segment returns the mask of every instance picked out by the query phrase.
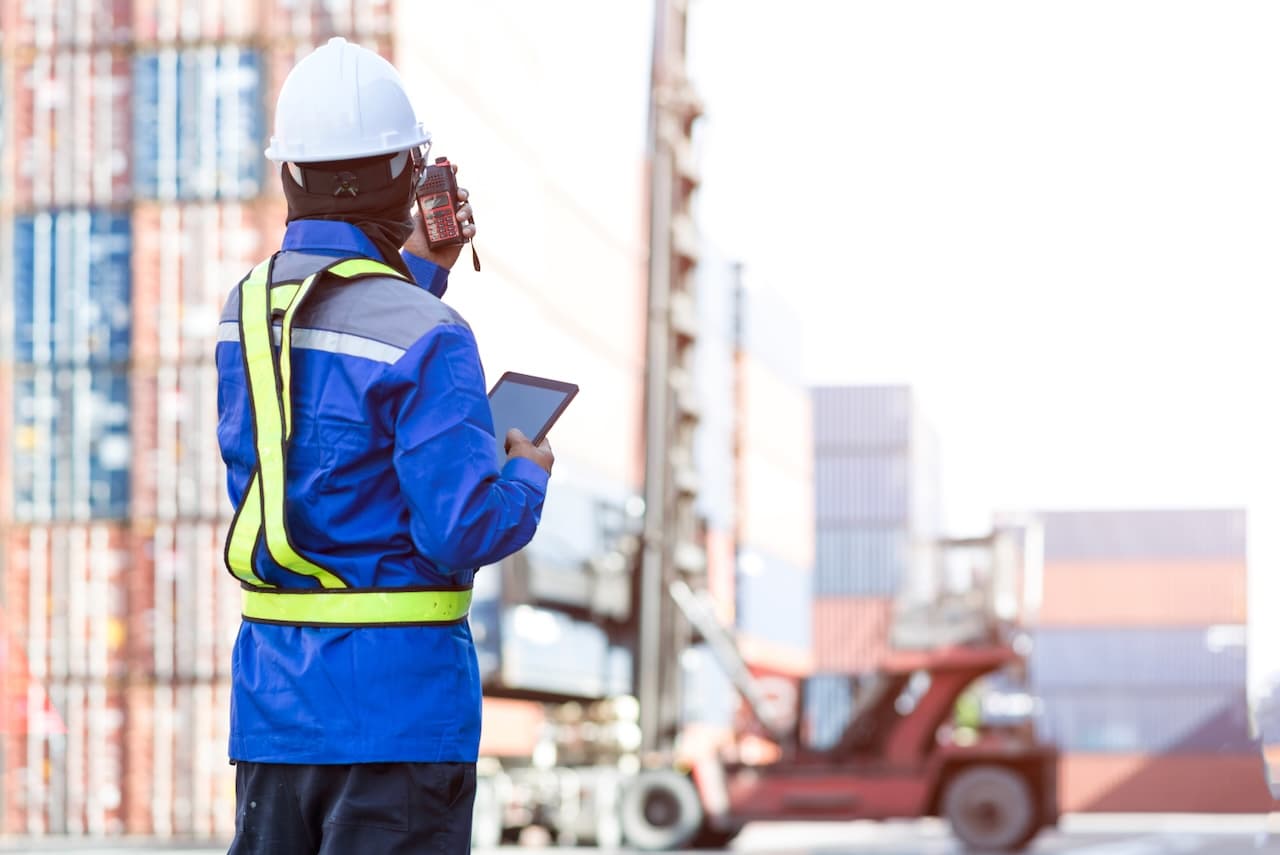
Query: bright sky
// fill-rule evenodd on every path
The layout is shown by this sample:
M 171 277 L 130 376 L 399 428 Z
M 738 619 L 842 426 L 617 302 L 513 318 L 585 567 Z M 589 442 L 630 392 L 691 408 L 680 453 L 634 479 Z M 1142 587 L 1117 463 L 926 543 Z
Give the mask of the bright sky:
M 1245 505 L 1250 516 L 1253 623 L 1280 595 L 1274 582 L 1280 512 L 1280 407 L 1277 395 L 1276 291 L 1280 280 L 1280 5 L 1268 2 L 1187 2 L 1183 0 L 1083 0 L 1071 3 L 794 0 L 785 6 L 751 0 L 694 0 L 690 34 L 694 77 L 707 108 L 701 148 L 701 227 L 717 244 L 746 263 L 754 281 L 788 294 L 805 320 L 793 333 L 813 383 L 907 382 L 916 387 L 942 438 L 945 518 L 955 533 L 981 529 L 1001 509 Z

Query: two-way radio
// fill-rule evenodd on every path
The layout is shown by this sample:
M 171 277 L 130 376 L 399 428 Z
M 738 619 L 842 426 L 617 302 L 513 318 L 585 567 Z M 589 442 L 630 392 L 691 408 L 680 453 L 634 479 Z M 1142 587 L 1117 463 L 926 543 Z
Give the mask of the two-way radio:
M 420 213 L 423 219 L 428 245 L 433 249 L 464 245 L 470 241 L 462 232 L 457 216 L 457 211 L 460 204 L 454 169 L 446 157 L 436 157 L 434 164 L 424 167 L 416 192 L 416 196 Z M 473 244 L 472 249 L 474 270 L 480 271 L 480 264 Z

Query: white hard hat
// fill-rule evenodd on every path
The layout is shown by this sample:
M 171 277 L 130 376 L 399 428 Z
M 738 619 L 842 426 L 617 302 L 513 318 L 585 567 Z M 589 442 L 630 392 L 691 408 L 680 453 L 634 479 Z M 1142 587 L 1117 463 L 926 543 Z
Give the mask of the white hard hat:
M 417 120 L 396 69 L 378 54 L 340 38 L 333 38 L 297 63 L 287 76 L 278 96 L 273 135 L 265 154 L 271 161 L 300 163 L 353 159 L 408 150 L 430 141 L 430 135 Z

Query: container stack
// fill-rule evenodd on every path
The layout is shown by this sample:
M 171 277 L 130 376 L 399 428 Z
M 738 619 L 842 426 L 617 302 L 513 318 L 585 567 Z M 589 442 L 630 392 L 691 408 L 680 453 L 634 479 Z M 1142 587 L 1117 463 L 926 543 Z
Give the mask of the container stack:
M 121 4 L 97 5 L 73 16 L 50 5 L 8 2 L 0 15 L 3 25 L 3 239 L 4 394 L 5 484 L 2 525 L 5 716 L 0 720 L 3 781 L 0 832 L 104 834 L 124 830 L 125 818 L 121 780 L 126 761 L 127 679 L 128 468 L 130 459 L 128 369 L 131 356 L 129 294 L 132 227 L 128 207 L 130 136 L 129 9 Z
M 337 33 L 389 53 L 392 29 L 390 0 L 241 0 L 229 3 L 164 2 L 36 3 L 2 0 L 3 52 L 0 58 L 0 281 L 6 344 L 0 376 L 0 436 L 13 451 L 0 465 L 10 489 L 0 495 L 3 553 L 0 721 L 3 779 L 0 833 L 225 837 L 233 830 L 233 774 L 226 757 L 229 653 L 238 621 L 238 591 L 221 566 L 222 540 L 230 513 L 216 437 L 216 375 L 213 358 L 217 321 L 225 296 L 247 269 L 278 247 L 285 209 L 262 152 L 276 90 L 295 59 Z
M 1271 802 L 1260 771 L 1258 745 L 1251 739 L 1246 694 L 1246 530 L 1243 510 L 1190 510 L 1184 511 L 1062 512 L 1043 514 L 1044 540 L 1043 595 L 1030 663 L 1031 688 L 1041 701 L 1041 733 L 1064 751 L 1061 792 L 1064 810 L 1121 811 L 1242 812 L 1268 810 Z
M 937 585 L 922 557 L 927 542 L 938 535 L 940 514 L 936 440 L 909 388 L 902 386 L 819 387 L 813 390 L 815 511 L 817 532 L 813 607 L 815 668 L 822 673 L 848 675 L 874 670 L 887 650 L 895 602 L 901 599 L 928 600 Z

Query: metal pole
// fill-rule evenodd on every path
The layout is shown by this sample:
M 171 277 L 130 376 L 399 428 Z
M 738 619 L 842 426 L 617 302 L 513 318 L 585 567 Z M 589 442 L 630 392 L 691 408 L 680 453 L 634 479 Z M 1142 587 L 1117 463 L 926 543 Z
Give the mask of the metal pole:
M 663 141 L 664 111 L 660 96 L 665 70 L 668 0 L 655 0 L 648 142 L 650 168 L 649 185 L 649 264 L 647 325 L 644 520 L 636 668 L 642 753 L 661 751 L 661 707 L 662 673 L 676 664 L 663 661 L 665 647 L 663 636 L 667 555 L 668 478 L 670 329 L 669 321 L 672 179 L 670 146 Z

